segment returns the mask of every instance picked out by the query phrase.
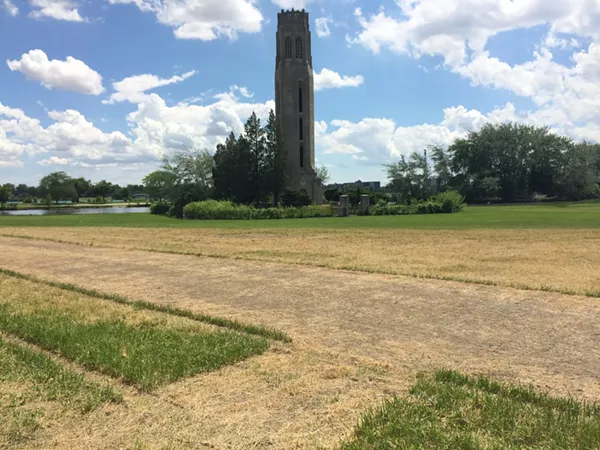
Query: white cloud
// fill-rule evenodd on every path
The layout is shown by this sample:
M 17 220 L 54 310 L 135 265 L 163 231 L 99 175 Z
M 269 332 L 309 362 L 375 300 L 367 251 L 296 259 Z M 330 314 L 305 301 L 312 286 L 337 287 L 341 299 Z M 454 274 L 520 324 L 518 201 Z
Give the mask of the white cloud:
M 68 165 L 70 162 L 70 160 L 66 158 L 61 158 L 54 156 L 51 157 L 43 160 L 41 160 L 37 163 L 44 166 L 53 165 Z
M 19 11 L 18 7 L 10 0 L 4 0 L 3 3 L 4 7 L 8 13 L 9 15 L 13 16 L 13 17 L 18 15 Z
M 195 70 L 185 73 L 180 76 L 176 76 L 166 79 L 162 79 L 155 75 L 149 74 L 143 74 L 128 77 L 111 85 L 116 92 L 112 93 L 108 100 L 103 100 L 102 103 L 108 104 L 112 104 L 125 101 L 133 103 L 138 103 L 142 101 L 146 95 L 146 92 L 155 88 L 181 82 L 195 74 Z
M 330 32 L 329 24 L 333 22 L 330 18 L 324 17 L 320 17 L 315 20 L 316 30 L 317 36 L 320 37 L 327 37 L 331 35 L 331 30 Z
M 7 64 L 11 71 L 19 71 L 25 74 L 29 78 L 35 80 L 40 81 L 42 85 L 49 89 L 55 88 L 69 90 L 83 94 L 98 95 L 104 91 L 102 84 L 102 76 L 97 72 L 87 66 L 84 62 L 69 56 L 64 61 L 58 60 L 49 60 L 46 54 L 42 50 L 36 49 L 22 55 L 20 60 L 7 60 Z
M 342 76 L 331 70 L 323 68 L 320 73 L 314 72 L 314 90 L 318 91 L 331 88 L 353 87 L 357 87 L 364 83 L 364 79 L 362 75 L 350 76 Z
M 108 0 L 112 4 L 135 4 L 141 11 L 154 13 L 159 22 L 173 27 L 175 36 L 181 39 L 196 39 L 208 41 L 223 37 L 235 39 L 239 33 L 257 33 L 262 29 L 263 17 L 256 5 L 254 0 L 204 0 L 200 1 L 194 0 Z
M 518 113 L 504 109 L 505 117 L 535 125 L 551 125 L 556 131 L 578 139 L 599 139 L 600 117 L 600 2 L 596 0 L 556 0 L 552 2 L 533 0 L 508 1 L 504 0 L 395 0 L 399 8 L 397 16 L 392 10 L 380 9 L 377 13 L 367 16 L 358 8 L 354 12 L 361 29 L 355 36 L 346 36 L 349 43 L 361 45 L 376 53 L 384 49 L 418 58 L 424 55 L 442 56 L 446 68 L 466 78 L 474 85 L 506 90 L 530 99 L 538 106 L 537 110 Z M 519 64 L 510 64 L 490 54 L 486 47 L 489 38 L 507 31 L 532 28 L 536 26 L 547 26 L 549 31 L 540 41 L 530 60 Z M 552 51 L 555 47 L 572 53 L 572 64 L 566 65 L 555 61 Z M 581 50 L 583 42 L 589 42 L 588 48 Z
M 304 9 L 308 4 L 313 2 L 313 0 L 272 0 L 273 3 L 282 8 L 287 9 L 295 8 L 296 9 Z
M 446 64 L 451 67 L 457 67 L 465 62 L 469 50 L 482 53 L 488 38 L 505 31 L 549 24 L 551 33 L 556 36 L 561 33 L 569 33 L 587 37 L 600 37 L 600 2 L 585 0 L 557 0 L 550 2 L 539 0 L 523 0 L 516 2 L 504 0 L 396 0 L 400 10 L 398 19 L 383 10 L 366 18 L 359 8 L 354 13 L 362 30 L 354 37 L 348 37 L 349 42 L 362 45 L 375 52 L 379 52 L 383 46 L 399 53 L 406 53 L 418 58 L 423 54 L 443 56 Z
M 134 112 L 126 116 L 131 131 L 126 135 L 118 131 L 106 132 L 98 128 L 77 110 L 51 111 L 47 113 L 52 122 L 49 126 L 43 127 L 38 120 L 27 116 L 22 110 L 11 108 L 0 104 L 0 164 L 20 165 L 22 154 L 37 155 L 44 153 L 49 156 L 38 162 L 42 165 L 59 165 L 67 161 L 72 166 L 92 168 L 113 167 L 120 169 L 144 170 L 144 163 L 154 167 L 168 151 L 197 148 L 213 151 L 217 143 L 222 142 L 231 131 L 240 134 L 243 130 L 244 123 L 253 111 L 265 122 L 274 104 L 271 100 L 265 103 L 248 103 L 239 101 L 250 93 L 244 88 L 235 85 L 229 92 L 215 95 L 213 104 L 204 106 L 181 103 L 174 106 L 167 106 L 164 100 L 154 93 L 144 96 Z
M 30 0 L 32 8 L 30 15 L 34 18 L 50 17 L 59 20 L 79 22 L 87 21 L 87 19 L 82 17 L 79 12 L 77 2 L 70 0 Z

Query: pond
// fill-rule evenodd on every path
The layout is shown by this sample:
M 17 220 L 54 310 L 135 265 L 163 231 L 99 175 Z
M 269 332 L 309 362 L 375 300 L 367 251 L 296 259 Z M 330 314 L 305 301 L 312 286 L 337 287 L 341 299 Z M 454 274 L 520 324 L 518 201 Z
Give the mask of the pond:
M 107 207 L 95 208 L 85 207 L 83 208 L 66 208 L 44 209 L 14 210 L 0 211 L 0 216 L 23 216 L 32 215 L 36 216 L 49 215 L 72 215 L 95 214 L 110 214 L 133 213 L 150 213 L 150 207 Z

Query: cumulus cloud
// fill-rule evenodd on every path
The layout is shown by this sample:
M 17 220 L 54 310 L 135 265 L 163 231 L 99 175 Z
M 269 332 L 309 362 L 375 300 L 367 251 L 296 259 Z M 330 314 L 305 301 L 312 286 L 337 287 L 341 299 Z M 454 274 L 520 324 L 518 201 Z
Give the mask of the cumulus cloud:
M 8 14 L 14 17 L 18 15 L 19 11 L 18 7 L 10 0 L 3 0 L 3 5 Z
M 397 0 L 398 11 L 381 9 L 376 13 L 367 16 L 359 9 L 354 10 L 360 31 L 346 40 L 352 44 L 361 45 L 375 53 L 385 49 L 419 58 L 423 55 L 442 56 L 445 67 L 469 80 L 472 85 L 506 90 L 530 99 L 537 105 L 538 110 L 522 113 L 511 112 L 507 117 L 536 125 L 551 125 L 559 132 L 575 138 L 597 139 L 600 120 L 600 48 L 597 43 L 600 38 L 600 2 L 584 0 L 559 0 L 551 2 L 542 2 L 538 0 L 522 0 L 518 2 L 507 2 L 503 0 Z M 548 26 L 548 31 L 534 51 L 530 60 L 519 64 L 510 64 L 490 54 L 486 47 L 489 38 L 507 31 L 532 28 L 537 26 Z M 567 65 L 556 61 L 552 52 L 556 48 L 573 52 L 571 56 L 572 63 Z M 582 46 L 587 41 L 587 49 Z
M 142 101 L 146 95 L 146 92 L 155 88 L 181 82 L 194 75 L 196 71 L 190 71 L 178 76 L 177 75 L 167 79 L 162 79 L 155 75 L 149 74 L 143 74 L 128 77 L 111 85 L 116 92 L 112 93 L 108 100 L 103 100 L 102 103 L 109 104 L 126 101 L 132 103 L 138 103 Z
M 51 157 L 46 159 L 44 159 L 39 161 L 38 164 L 41 165 L 45 166 L 54 165 L 68 165 L 70 162 L 70 160 L 66 158 L 61 158 L 54 156 Z
M 313 2 L 313 0 L 272 0 L 273 3 L 282 8 L 287 9 L 295 8 L 296 9 L 304 9 L 308 4 Z
M 196 0 L 108 0 L 112 4 L 132 4 L 138 7 L 141 11 L 153 13 L 160 23 L 171 26 L 174 30 L 174 35 L 180 39 L 196 39 L 208 41 L 223 37 L 235 39 L 239 33 L 257 33 L 262 29 L 263 17 L 253 0 L 204 0 L 200 2 Z
M 444 109 L 444 119 L 438 124 L 425 124 L 405 127 L 399 126 L 391 119 L 379 118 L 366 118 L 356 122 L 341 120 L 334 120 L 329 124 L 322 122 L 317 122 L 315 129 L 316 140 L 318 148 L 325 154 L 346 154 L 356 161 L 360 161 L 365 164 L 379 165 L 395 160 L 401 155 L 407 155 L 414 151 L 421 151 L 431 145 L 449 146 L 455 139 L 466 136 L 469 131 L 477 129 L 486 123 L 498 123 L 515 118 L 514 106 L 509 103 L 505 107 L 497 109 L 485 115 L 475 110 L 468 110 L 462 106 Z
M 48 17 L 58 20 L 78 22 L 83 22 L 88 20 L 81 16 L 78 10 L 78 5 L 75 1 L 67 0 L 30 0 L 31 2 L 32 10 L 30 14 L 33 18 L 38 18 Z
M 102 77 L 100 74 L 89 67 L 82 61 L 68 56 L 65 61 L 59 60 L 49 60 L 47 56 L 42 50 L 34 49 L 22 55 L 20 60 L 7 60 L 7 64 L 11 71 L 20 71 L 29 78 L 41 82 L 42 85 L 49 89 L 55 88 L 74 91 L 83 94 L 98 95 L 104 91 L 102 84 Z
M 331 35 L 331 30 L 330 32 L 329 24 L 333 21 L 329 18 L 325 17 L 320 17 L 315 20 L 316 30 L 315 30 L 317 34 L 318 37 L 327 37 Z
M 52 123 L 44 128 L 38 120 L 27 116 L 23 111 L 0 104 L 0 165 L 21 165 L 20 159 L 23 154 L 36 155 L 44 153 L 49 155 L 38 163 L 42 165 L 59 165 L 67 161 L 71 166 L 88 167 L 130 167 L 139 168 L 146 164 L 157 164 L 164 154 L 171 151 L 197 148 L 213 151 L 217 143 L 222 142 L 231 131 L 240 134 L 243 130 L 244 123 L 253 111 L 263 120 L 267 119 L 270 110 L 274 108 L 274 102 L 256 103 L 243 102 L 251 94 L 243 87 L 235 86 L 228 92 L 215 95 L 211 104 L 204 106 L 182 103 L 168 107 L 164 100 L 154 93 L 144 96 L 137 106 L 136 110 L 126 117 L 131 131 L 126 135 L 119 131 L 105 132 L 97 127 L 81 113 L 72 109 L 46 112 Z
M 333 88 L 352 87 L 357 87 L 364 83 L 364 79 L 362 75 L 350 76 L 342 76 L 336 72 L 325 68 L 323 68 L 320 73 L 314 72 L 314 90 L 317 91 Z

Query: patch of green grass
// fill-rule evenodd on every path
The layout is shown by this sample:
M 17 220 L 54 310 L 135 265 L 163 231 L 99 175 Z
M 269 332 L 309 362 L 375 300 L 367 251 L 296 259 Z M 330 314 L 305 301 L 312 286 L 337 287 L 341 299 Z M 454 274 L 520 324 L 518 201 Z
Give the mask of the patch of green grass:
M 0 226 L 15 227 L 22 226 L 65 227 L 72 226 L 103 227 L 198 228 L 321 228 L 385 228 L 450 229 L 500 228 L 600 228 L 600 202 L 579 202 L 577 203 L 556 203 L 491 206 L 468 206 L 463 212 L 452 214 L 432 214 L 401 216 L 366 216 L 358 217 L 269 220 L 225 220 L 219 221 L 205 220 L 181 220 L 147 214 L 104 214 L 37 216 L 0 216 Z
M 120 295 L 100 292 L 96 290 L 81 287 L 74 284 L 64 283 L 49 280 L 45 280 L 29 275 L 1 268 L 0 273 L 9 276 L 82 294 L 92 297 L 112 301 L 117 303 L 131 306 L 138 309 L 155 311 L 189 319 L 253 335 L 260 336 L 270 339 L 288 343 L 292 341 L 287 333 L 274 329 L 250 324 L 246 324 L 233 320 L 191 312 L 192 311 L 177 308 L 167 305 L 161 305 L 146 301 L 132 300 Z
M 390 449 L 483 449 L 504 448 L 508 449 L 561 448 L 596 449 L 600 447 L 600 408 L 595 405 L 587 405 L 572 399 L 552 397 L 525 387 L 506 385 L 491 381 L 484 377 L 471 377 L 452 371 L 438 371 L 432 376 L 421 376 L 405 398 L 393 398 L 378 408 L 366 413 L 351 438 L 341 445 L 341 450 Z
M 250 356 L 262 353 L 268 348 L 269 342 L 264 338 L 228 331 L 202 333 L 185 329 L 166 329 L 151 323 L 133 326 L 119 320 L 101 320 L 90 323 L 81 323 L 63 312 L 50 309 L 41 309 L 34 314 L 18 313 L 10 304 L 2 304 L 0 308 L 0 330 L 47 350 L 52 351 L 89 369 L 100 371 L 134 385 L 145 391 L 151 390 L 161 385 L 242 360 Z
M 43 408 L 40 408 L 40 402 L 58 402 L 64 406 L 85 413 L 90 411 L 105 403 L 119 403 L 123 400 L 121 394 L 108 385 L 103 386 L 99 384 L 85 380 L 82 374 L 69 370 L 45 355 L 21 344 L 9 341 L 0 337 L 0 382 L 5 388 L 10 382 L 22 387 L 16 392 L 6 392 L 0 387 L 0 447 L 21 442 L 31 437 L 40 427 L 38 416 L 43 415 Z
M 47 356 L 23 345 L 0 338 L 0 380 L 5 381 L 26 382 L 35 386 L 35 397 L 50 401 L 58 401 L 63 405 L 77 409 L 84 413 L 92 410 L 102 404 L 109 402 L 120 403 L 123 396 L 108 385 L 102 386 L 84 379 L 83 374 L 75 372 L 64 367 Z

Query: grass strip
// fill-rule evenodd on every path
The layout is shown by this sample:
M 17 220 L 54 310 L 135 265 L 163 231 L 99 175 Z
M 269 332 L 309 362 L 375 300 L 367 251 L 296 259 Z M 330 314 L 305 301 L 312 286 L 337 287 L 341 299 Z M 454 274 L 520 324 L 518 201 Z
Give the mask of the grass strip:
M 132 300 L 118 294 L 106 293 L 91 289 L 86 288 L 73 284 L 41 279 L 32 275 L 25 274 L 2 268 L 0 268 L 0 274 L 1 274 L 28 281 L 74 292 L 101 299 L 112 301 L 121 304 L 131 306 L 138 309 L 150 310 L 185 318 L 253 335 L 259 336 L 278 341 L 289 343 L 291 339 L 287 333 L 271 328 L 243 323 L 233 320 L 197 313 L 187 310 L 140 300 Z
M 483 377 L 474 378 L 452 371 L 439 371 L 429 376 L 420 376 L 406 397 L 389 400 L 381 406 L 366 413 L 351 438 L 340 446 L 341 450 L 388 449 L 454 449 L 488 449 L 492 448 L 523 449 L 571 448 L 584 449 L 596 449 L 600 447 L 600 408 L 594 404 L 586 404 L 572 399 L 553 397 L 537 392 L 530 388 L 500 384 Z
M 106 403 L 119 403 L 123 401 L 122 394 L 107 384 L 103 385 L 83 379 L 83 374 L 70 370 L 42 353 L 17 342 L 0 338 L 0 448 L 8 448 L 32 438 L 35 432 L 42 427 L 38 418 L 45 416 L 51 403 L 43 402 L 58 402 L 66 408 L 75 410 L 83 414 L 89 412 Z
M 133 327 L 120 320 L 105 320 L 89 323 L 82 323 L 58 310 L 43 309 L 33 314 L 18 313 L 10 304 L 2 304 L 0 308 L 0 330 L 47 350 L 55 352 L 91 370 L 96 370 L 139 387 L 142 391 L 150 391 L 161 385 L 237 362 L 250 356 L 262 353 L 270 346 L 266 338 L 229 331 L 202 333 L 186 329 L 168 329 L 147 322 Z
M 21 382 L 25 381 L 34 385 L 36 396 L 47 401 L 58 401 L 65 406 L 74 407 L 84 413 L 88 412 L 105 403 L 119 403 L 123 400 L 122 395 L 109 385 L 102 386 L 96 383 L 85 380 L 83 374 L 75 372 L 63 366 L 42 353 L 21 344 L 9 341 L 0 337 L 0 380 Z

